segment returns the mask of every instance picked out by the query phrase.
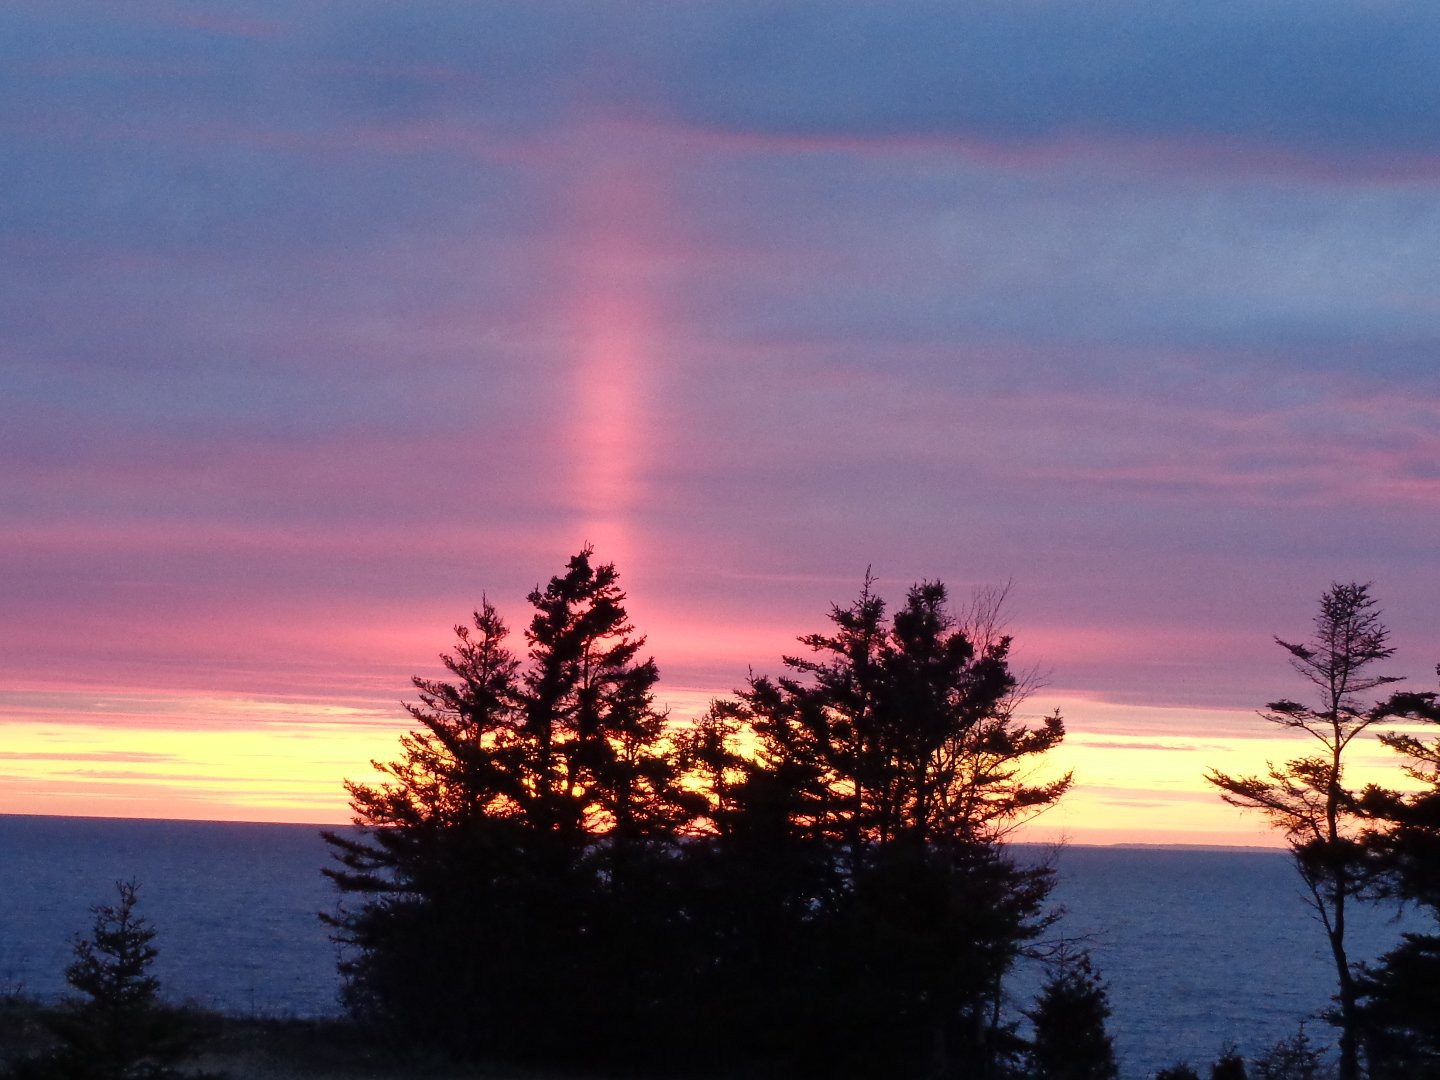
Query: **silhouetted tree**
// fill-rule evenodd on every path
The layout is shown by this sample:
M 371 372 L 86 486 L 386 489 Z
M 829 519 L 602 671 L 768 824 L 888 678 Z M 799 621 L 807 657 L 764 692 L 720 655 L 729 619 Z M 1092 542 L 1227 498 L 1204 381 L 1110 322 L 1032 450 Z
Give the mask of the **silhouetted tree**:
M 1365 1046 L 1371 1076 L 1377 1080 L 1433 1080 L 1440 1077 L 1440 934 L 1432 933 L 1405 933 L 1399 946 L 1382 957 L 1376 965 L 1362 969 L 1359 986 Z M 1378 861 L 1384 894 L 1425 910 L 1433 921 L 1440 922 L 1440 738 L 1425 740 L 1411 733 L 1383 733 L 1380 740 L 1406 757 L 1405 773 L 1422 785 L 1417 791 L 1400 792 L 1373 787 L 1366 790 L 1362 806 L 1377 824 L 1367 836 L 1367 845 Z M 1433 692 L 1411 695 L 1406 709 L 1417 718 L 1440 724 L 1440 707 Z
M 189 1024 L 159 1000 L 159 981 L 150 971 L 157 954 L 153 941 L 156 932 L 136 913 L 137 887 L 133 882 L 117 882 L 118 903 L 93 908 L 95 919 L 90 936 L 73 939 L 74 959 L 65 971 L 66 982 L 83 996 L 42 1017 L 59 1045 L 53 1053 L 19 1066 L 11 1076 L 58 1080 L 162 1080 L 183 1075 L 174 1069 L 195 1043 Z
M 1210 1080 L 1248 1080 L 1248 1074 L 1246 1062 L 1234 1046 L 1229 1046 L 1223 1050 L 1219 1057 L 1212 1063 L 1210 1071 Z
M 487 601 L 443 660 L 450 680 L 414 679 L 419 701 L 406 707 L 419 727 L 401 738 L 401 757 L 375 766 L 383 778 L 377 784 L 347 783 L 357 833 L 325 833 L 341 866 L 326 871 L 342 892 L 340 911 L 326 917 L 343 947 L 344 999 L 353 1013 L 410 1041 L 437 1041 L 463 1051 L 560 1056 L 569 1050 L 598 1057 L 651 1019 L 668 988 L 660 982 L 673 908 L 666 893 L 677 833 L 690 814 L 675 751 L 665 738 L 666 718 L 652 703 L 657 670 L 627 619 L 614 565 L 594 565 L 587 547 L 544 587 L 533 590 L 524 665 L 506 647 L 505 622 Z
M 1033 1023 L 1034 1031 L 1028 1052 L 1029 1074 L 1034 1080 L 1116 1080 L 1118 1069 L 1112 1040 L 1105 1027 L 1111 1012 L 1105 987 L 1087 954 L 1061 957 L 1058 969 L 1046 982 L 1034 1006 L 1026 1014 Z
M 1357 1080 L 1359 1073 L 1357 1036 L 1359 1019 L 1355 981 L 1346 951 L 1347 906 L 1364 889 L 1364 850 L 1359 840 L 1357 794 L 1346 787 L 1343 771 L 1345 752 L 1355 738 L 1376 724 L 1405 714 L 1409 695 L 1394 695 L 1381 701 L 1366 701 L 1368 693 L 1399 681 L 1398 677 L 1374 674 L 1371 666 L 1390 657 L 1394 652 L 1367 584 L 1335 584 L 1322 596 L 1310 643 L 1277 642 L 1290 654 L 1292 666 L 1317 692 L 1317 705 L 1310 706 L 1288 699 L 1272 702 L 1261 715 L 1272 724 L 1317 740 L 1319 752 L 1269 767 L 1267 776 L 1233 776 L 1212 769 L 1206 776 L 1230 805 L 1262 811 L 1287 839 L 1312 906 L 1326 933 L 1338 981 L 1341 1080 Z
M 1046 867 L 1023 867 L 1010 860 L 1001 842 L 1011 825 L 1057 800 L 1069 784 L 1068 775 L 1037 784 L 1026 777 L 1030 766 L 1064 737 L 1058 715 L 1032 728 L 1015 719 L 1018 683 L 1009 666 L 1010 639 L 993 631 L 993 611 L 964 627 L 948 612 L 943 584 L 917 584 L 891 620 L 869 580 L 856 603 L 831 610 L 832 633 L 803 636 L 810 657 L 785 657 L 786 676 L 752 677 L 746 689 L 716 706 L 700 729 L 697 755 L 709 772 L 721 883 L 738 884 L 765 907 L 770 933 L 789 943 L 775 955 L 750 953 L 736 980 L 765 986 L 796 1006 L 776 1019 L 811 1069 L 862 1068 L 984 1075 L 995 1059 L 1001 981 L 1025 945 L 1048 924 L 1043 905 L 1052 881 Z
M 1225 1047 L 1219 1056 L 1210 1065 L 1208 1072 L 1209 1080 L 1248 1080 L 1249 1074 L 1247 1064 L 1233 1044 Z M 1185 1062 L 1179 1062 L 1160 1069 L 1154 1075 L 1154 1080 L 1199 1080 L 1199 1074 L 1193 1066 Z
M 1252 1074 L 1255 1080 L 1321 1080 L 1330 1073 L 1325 1064 L 1323 1052 L 1309 1037 L 1303 1022 L 1295 1035 L 1277 1041 L 1262 1055 L 1255 1059 Z
M 711 1055 L 811 1073 L 938 1070 L 980 1076 L 1000 1054 L 1000 979 L 1048 921 L 1049 868 L 1015 864 L 1001 843 L 1011 825 L 1057 800 L 1070 778 L 1031 782 L 1029 767 L 1064 737 L 1058 715 L 1027 726 L 1013 712 L 1022 689 L 1008 666 L 1009 643 L 984 605 L 957 622 L 938 583 L 918 584 L 891 620 L 868 588 L 853 608 L 833 611 L 834 633 L 803 638 L 813 656 L 786 659 L 787 677 L 755 680 L 687 732 L 671 731 L 651 700 L 657 673 L 627 621 L 613 566 L 593 566 L 587 548 L 543 589 L 535 589 L 523 663 L 505 647 L 505 623 L 487 602 L 444 660 L 449 678 L 415 680 L 419 701 L 407 707 L 416 725 L 375 784 L 347 783 L 357 832 L 325 834 L 340 864 L 326 871 L 342 892 L 340 909 L 327 917 L 344 949 L 345 1001 L 356 1016 L 407 1038 L 495 1055 L 623 1061 L 710 1046 Z
M 1405 933 L 1399 946 L 1382 956 L 1375 966 L 1363 969 L 1358 980 L 1362 1003 L 1363 1034 L 1370 1076 L 1375 1080 L 1433 1080 L 1440 1077 L 1440 935 Z

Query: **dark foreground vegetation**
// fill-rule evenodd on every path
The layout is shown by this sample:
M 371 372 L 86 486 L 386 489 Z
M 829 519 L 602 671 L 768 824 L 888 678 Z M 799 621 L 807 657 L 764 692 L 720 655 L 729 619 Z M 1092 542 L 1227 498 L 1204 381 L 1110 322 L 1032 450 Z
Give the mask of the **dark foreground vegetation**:
M 378 1045 L 347 1019 L 325 1021 L 227 1016 L 196 1009 L 176 1008 L 171 1015 L 194 1034 L 193 1050 L 176 1066 L 175 1076 L 232 1080 L 641 1080 L 659 1075 L 669 1080 L 782 1080 L 784 1069 L 750 1070 L 721 1069 L 703 1061 L 676 1063 L 663 1070 L 587 1067 L 549 1067 L 467 1059 L 432 1049 Z M 1323 1046 L 1303 1030 L 1248 1060 L 1232 1052 L 1199 1069 L 1181 1063 L 1156 1073 L 1154 1080 L 1323 1080 L 1335 1071 L 1327 1065 Z M 36 1072 L 35 1061 L 43 1061 L 57 1046 L 49 1029 L 60 1008 L 14 996 L 0 1000 L 0 1076 L 145 1077 L 146 1072 Z M 1084 1058 L 1085 1045 L 1094 1035 L 1061 1029 L 1062 1039 L 1078 1034 L 1080 1042 L 1053 1045 L 1045 1054 L 1062 1053 L 1038 1066 L 1033 1076 L 1061 1077 L 1098 1075 L 1075 1065 Z M 1063 1053 L 1070 1046 L 1079 1053 Z
M 174 1066 L 176 1077 L 223 1077 L 227 1080 L 621 1080 L 621 1076 L 587 1072 L 566 1074 L 499 1064 L 460 1061 L 438 1052 L 380 1046 L 369 1040 L 350 1022 L 226 1016 L 201 1010 L 177 1008 L 170 1015 L 194 1034 L 192 1050 Z M 93 1072 L 37 1072 L 37 1061 L 44 1061 L 57 1049 L 50 1026 L 61 1009 L 17 997 L 0 1000 L 0 1075 L 14 1078 L 40 1075 L 85 1077 L 108 1074 Z M 110 1072 L 111 1076 L 147 1077 L 138 1065 L 129 1072 Z
M 1017 712 L 1028 682 L 1012 670 L 996 592 L 956 611 L 941 583 L 919 582 L 891 614 L 870 583 L 773 676 L 757 676 L 695 723 L 676 726 L 652 701 L 659 673 L 627 619 L 615 570 L 584 551 L 532 595 L 523 656 L 510 649 L 506 624 L 487 602 L 444 657 L 447 679 L 415 679 L 414 727 L 375 783 L 347 782 L 358 833 L 327 833 L 340 904 L 324 916 L 340 946 L 346 1023 L 239 1021 L 167 1008 L 148 969 L 156 953 L 132 884 L 119 883 L 117 904 L 101 906 L 66 975 L 77 997 L 56 1007 L 13 1000 L 0 1014 L 0 1077 L 99 1080 L 178 1077 L 409 1076 L 893 1077 L 992 1080 L 1116 1080 L 1106 987 L 1085 951 L 1065 941 L 1050 897 L 1053 868 L 1015 861 L 1004 842 L 1015 825 L 1056 803 L 1071 782 L 1044 762 L 1065 735 L 1058 714 L 1024 723 Z M 1366 585 L 1336 585 L 1324 596 L 1310 642 L 1279 642 L 1318 694 L 1312 704 L 1277 700 L 1261 715 L 1308 738 L 1312 752 L 1253 777 L 1209 774 L 1227 802 L 1262 811 L 1284 832 L 1337 967 L 1335 1061 L 1305 1028 L 1249 1062 L 1230 1051 L 1202 1068 L 1211 1080 L 1440 1079 L 1440 935 L 1408 935 L 1372 969 L 1351 964 L 1345 952 L 1346 911 L 1356 903 L 1411 903 L 1440 918 L 1440 741 L 1414 734 L 1440 718 L 1434 693 L 1374 693 L 1397 680 L 1372 670 L 1393 653 Z M 1367 728 L 1402 720 L 1379 737 L 1404 757 L 1410 790 L 1347 787 L 1344 752 Z M 1046 963 L 1050 974 L 1035 1000 L 1016 1009 L 1005 982 L 1022 957 Z M 1191 1063 L 1175 1063 L 1163 1080 L 1199 1077 Z

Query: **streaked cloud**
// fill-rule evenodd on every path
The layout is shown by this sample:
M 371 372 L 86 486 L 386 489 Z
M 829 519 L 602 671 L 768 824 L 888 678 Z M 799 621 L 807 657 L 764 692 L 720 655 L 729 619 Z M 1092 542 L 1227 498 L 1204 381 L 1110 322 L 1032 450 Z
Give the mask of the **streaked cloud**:
M 305 782 L 211 806 L 198 780 L 163 789 L 198 814 L 338 806 L 351 732 L 391 733 L 412 673 L 433 671 L 451 630 L 487 594 L 521 628 L 524 593 L 587 539 L 618 560 L 678 716 L 768 670 L 873 568 L 893 601 L 916 579 L 943 577 L 958 592 L 1009 579 L 1018 655 L 1045 675 L 1035 706 L 1065 709 L 1076 748 L 1097 737 L 1136 774 L 1181 732 L 1256 749 L 1254 707 L 1295 689 L 1270 635 L 1301 633 L 1329 580 L 1373 580 L 1401 647 L 1394 670 L 1425 678 L 1440 652 L 1433 554 L 1440 443 L 1440 287 L 1440 103 L 1431 60 L 1440 46 L 1440 10 L 1410 1 L 1195 5 L 1174 3 L 711 3 L 429 0 L 402 6 L 232 0 L 193 12 L 156 0 L 116 4 L 22 0 L 0 13 L 0 513 L 0 721 L 77 762 L 124 765 L 123 753 L 201 754 L 190 735 L 259 732 L 329 770 L 331 803 Z M 121 778 L 51 778 L 43 806 L 156 807 Z M 95 725 L 185 749 L 73 741 Z M 1129 798 L 1188 785 L 1165 764 Z M 1086 794 L 1083 811 L 1124 829 Z
M 1193 752 L 1196 748 L 1188 745 L 1170 744 L 1159 742 L 1136 742 L 1132 743 L 1096 740 L 1087 740 L 1086 747 L 1092 749 L 1141 750 L 1147 752 Z M 1213 743 L 1203 748 L 1208 752 L 1222 751 L 1226 749 L 1223 745 Z
M 96 762 L 145 764 L 167 762 L 177 760 L 175 754 L 126 751 L 75 752 L 50 750 L 25 752 L 9 751 L 0 751 L 0 760 L 27 761 L 58 761 L 71 762 L 92 761 Z

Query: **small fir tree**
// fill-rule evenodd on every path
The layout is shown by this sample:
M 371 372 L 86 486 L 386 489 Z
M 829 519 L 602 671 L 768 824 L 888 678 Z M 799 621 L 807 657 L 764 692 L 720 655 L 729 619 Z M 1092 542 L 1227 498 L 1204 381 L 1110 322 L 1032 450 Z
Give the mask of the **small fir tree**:
M 156 932 L 135 910 L 139 895 L 135 882 L 116 882 L 118 902 L 93 908 L 95 920 L 89 937 L 76 936 L 73 943 L 74 959 L 64 972 L 68 984 L 82 995 L 45 1021 L 60 1045 L 51 1056 L 17 1075 L 85 1080 L 156 1080 L 183 1075 L 173 1069 L 194 1044 L 188 1024 L 159 1000 L 159 981 L 150 970 L 157 953 L 153 943 Z
M 1310 1039 L 1302 1022 L 1295 1035 L 1278 1041 L 1263 1055 L 1254 1061 L 1254 1080 L 1325 1080 L 1331 1075 L 1325 1064 L 1323 1050 Z
M 1058 969 L 1045 984 L 1033 1008 L 1026 1014 L 1035 1026 L 1029 1051 L 1030 1075 L 1037 1080 L 1116 1080 L 1118 1069 L 1112 1039 L 1105 1027 L 1111 1013 L 1106 990 L 1087 953 L 1062 958 Z

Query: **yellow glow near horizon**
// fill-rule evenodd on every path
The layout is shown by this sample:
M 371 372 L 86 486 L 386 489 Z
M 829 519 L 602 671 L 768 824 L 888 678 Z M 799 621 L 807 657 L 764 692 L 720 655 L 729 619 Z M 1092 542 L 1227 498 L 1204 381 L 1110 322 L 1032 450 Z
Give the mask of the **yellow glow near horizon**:
M 97 699 L 93 693 L 54 694 L 43 717 L 0 714 L 0 813 L 338 823 L 349 820 L 343 780 L 375 780 L 370 761 L 396 758 L 399 736 L 413 725 L 399 708 L 382 703 L 336 706 L 307 702 L 188 696 Z M 1014 839 L 1035 842 L 1216 844 L 1278 846 L 1284 841 L 1258 816 L 1227 807 L 1203 777 L 1210 767 L 1234 774 L 1264 773 L 1267 761 L 1280 763 L 1315 749 L 1310 739 L 1287 737 L 1248 711 L 1160 709 L 1078 699 L 1036 702 L 1040 711 L 1059 706 L 1070 730 L 1062 746 L 1048 755 L 1037 778 L 1072 769 L 1076 784 L 1059 805 L 1017 830 Z M 1407 786 L 1396 755 L 1369 738 L 1355 742 L 1347 755 L 1347 779 L 1356 787 L 1372 781 L 1395 787 Z M 700 687 L 661 688 L 657 701 L 680 723 L 703 712 L 716 694 Z
M 1081 699 L 1059 703 L 1070 733 L 1044 766 L 1047 774 L 1072 770 L 1076 784 L 1059 805 L 1020 829 L 1018 837 L 1038 841 L 1216 844 L 1283 847 L 1285 839 L 1268 827 L 1262 815 L 1228 806 L 1204 777 L 1212 769 L 1233 775 L 1266 775 L 1270 763 L 1279 764 L 1317 751 L 1321 744 L 1308 737 L 1287 734 L 1249 710 L 1207 710 L 1119 705 Z M 1371 736 L 1363 736 L 1349 747 L 1345 756 L 1347 785 L 1358 787 L 1373 783 L 1399 788 L 1414 786 L 1400 770 L 1401 759 Z
M 343 779 L 368 780 L 371 760 L 394 757 L 398 735 L 408 726 L 405 717 L 359 709 L 240 699 L 186 699 L 196 720 L 180 727 L 171 714 L 150 723 L 79 720 L 62 723 L 0 719 L 0 813 L 339 823 L 348 820 Z

